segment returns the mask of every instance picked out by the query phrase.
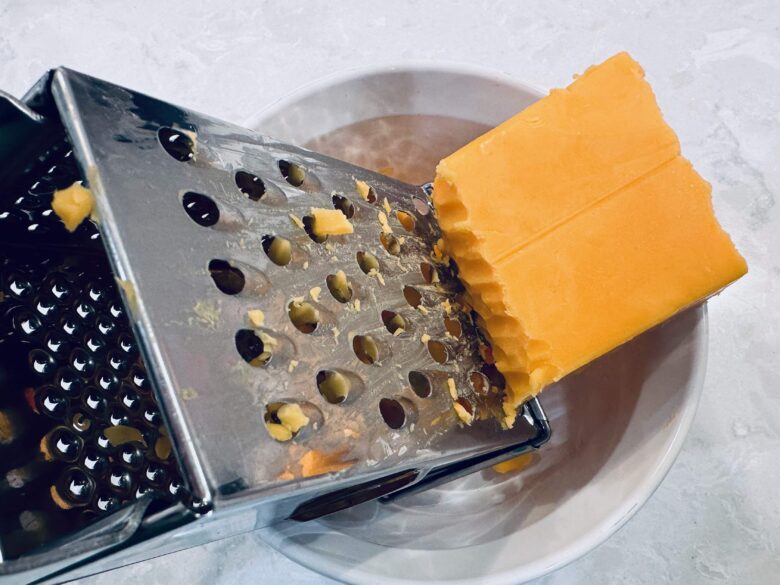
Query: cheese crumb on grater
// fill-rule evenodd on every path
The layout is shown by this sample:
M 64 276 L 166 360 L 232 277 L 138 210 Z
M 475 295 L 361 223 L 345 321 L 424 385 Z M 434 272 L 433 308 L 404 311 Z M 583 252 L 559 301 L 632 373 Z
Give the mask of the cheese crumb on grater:
M 355 183 L 356 189 L 361 198 L 368 201 L 370 192 L 370 186 L 366 182 L 361 180 L 355 179 Z
M 262 310 L 258 309 L 252 309 L 247 312 L 248 322 L 253 326 L 258 328 L 263 326 L 265 321 L 265 316 Z
M 449 376 L 447 380 L 448 390 L 453 400 L 457 400 L 458 396 L 458 395 L 454 379 L 450 377 Z

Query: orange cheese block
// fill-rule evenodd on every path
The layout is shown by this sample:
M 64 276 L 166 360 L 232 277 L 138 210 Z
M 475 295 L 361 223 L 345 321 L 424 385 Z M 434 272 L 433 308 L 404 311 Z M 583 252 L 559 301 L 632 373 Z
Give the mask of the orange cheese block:
M 493 350 L 496 365 L 506 378 L 505 424 L 511 427 L 516 407 L 548 385 L 684 309 L 713 294 L 746 273 L 748 267 L 714 217 L 710 196 L 711 188 L 682 156 L 676 135 L 664 121 L 641 67 L 624 52 L 588 70 L 564 90 L 557 90 L 440 162 L 432 195 L 448 254 L 455 260 Z

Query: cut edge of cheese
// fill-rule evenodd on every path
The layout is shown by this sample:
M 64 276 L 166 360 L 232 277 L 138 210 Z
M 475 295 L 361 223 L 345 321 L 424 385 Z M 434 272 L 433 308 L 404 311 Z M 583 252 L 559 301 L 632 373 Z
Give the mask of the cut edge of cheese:
M 536 350 L 544 346 L 544 342 L 529 339 L 518 315 L 513 314 L 505 302 L 506 292 L 494 268 L 484 255 L 481 239 L 473 234 L 468 225 L 468 210 L 458 199 L 457 188 L 437 171 L 437 176 L 434 183 L 434 199 L 440 225 L 458 267 L 459 276 L 468 291 L 472 305 L 478 316 L 477 324 L 491 346 L 496 366 L 505 378 L 507 384 L 503 424 L 509 428 L 513 425 L 517 406 L 536 393 L 531 382 L 532 372 L 550 372 L 556 381 L 563 374 L 548 363 L 544 363 Z M 535 359 L 532 366 L 532 354 Z

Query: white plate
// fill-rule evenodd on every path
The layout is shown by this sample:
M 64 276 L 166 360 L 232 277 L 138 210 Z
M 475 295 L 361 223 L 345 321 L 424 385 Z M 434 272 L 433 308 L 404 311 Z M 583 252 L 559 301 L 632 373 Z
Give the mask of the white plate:
M 351 583 L 445 583 L 516 584 L 545 574 L 580 557 L 610 536 L 637 511 L 661 482 L 678 453 L 693 417 L 702 387 L 706 359 L 707 313 L 703 306 L 689 310 L 594 363 L 544 392 L 541 399 L 551 419 L 554 439 L 540 451 L 537 462 L 518 475 L 500 476 L 489 470 L 387 505 L 372 502 L 307 524 L 290 523 L 262 530 L 262 536 L 275 548 L 296 561 L 327 576 Z M 300 143 L 348 124 L 375 117 L 402 114 L 439 114 L 494 125 L 538 99 L 538 90 L 468 68 L 420 66 L 344 75 L 313 84 L 255 116 L 248 125 L 274 136 Z M 463 144 L 474 136 L 462 136 Z

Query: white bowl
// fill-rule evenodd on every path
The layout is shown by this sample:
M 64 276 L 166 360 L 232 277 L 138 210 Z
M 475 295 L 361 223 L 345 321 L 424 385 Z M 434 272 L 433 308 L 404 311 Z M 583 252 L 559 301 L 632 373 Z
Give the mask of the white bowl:
M 574 560 L 604 541 L 633 515 L 659 485 L 678 454 L 693 417 L 701 390 L 706 360 L 707 312 L 703 306 L 690 310 L 638 338 L 542 393 L 541 400 L 552 422 L 553 440 L 542 448 L 535 463 L 518 475 L 500 476 L 489 470 L 387 505 L 371 503 L 306 524 L 287 523 L 263 530 L 262 535 L 271 545 L 294 560 L 325 575 L 351 583 L 445 583 L 516 584 L 545 574 Z M 459 67 L 418 66 L 343 75 L 312 84 L 255 116 L 248 124 L 268 134 L 301 144 L 345 125 L 375 117 L 403 114 L 445 115 L 495 125 L 539 98 L 540 91 L 495 75 Z M 463 144 L 475 136 L 463 136 L 458 139 Z

